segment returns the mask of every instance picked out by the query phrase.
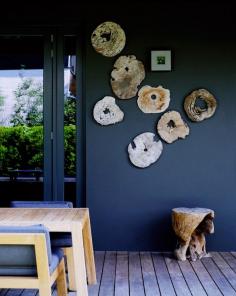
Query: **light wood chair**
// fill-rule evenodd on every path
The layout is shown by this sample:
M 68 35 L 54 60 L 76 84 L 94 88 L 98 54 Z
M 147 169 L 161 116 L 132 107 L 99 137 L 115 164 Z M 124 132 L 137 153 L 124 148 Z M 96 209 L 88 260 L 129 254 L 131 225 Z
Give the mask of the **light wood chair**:
M 71 233 L 63 233 L 58 232 L 56 233 L 50 233 L 50 235 L 51 243 L 52 247 L 57 247 L 62 248 L 66 257 L 68 274 L 69 288 L 69 290 L 76 291 L 75 284 L 74 268 L 73 261 L 73 255 L 72 240 Z M 73 208 L 73 203 L 68 201 L 11 201 L 10 206 L 10 207 L 17 208 Z
M 51 296 L 51 287 L 56 280 L 58 296 L 67 296 L 67 288 L 65 272 L 64 258 L 58 253 L 64 254 L 58 248 L 57 253 L 51 253 L 50 240 L 48 244 L 46 233 L 35 231 L 35 233 L 21 233 L 18 226 L 17 231 L 9 231 L 11 232 L 2 231 L 2 227 L 0 227 L 0 248 L 7 248 L 6 256 L 10 259 L 1 258 L 2 265 L 0 265 L 0 288 L 35 289 L 39 289 L 39 296 Z M 25 255 L 27 258 L 27 267 L 24 265 L 22 266 Z M 18 261 L 16 266 L 14 266 L 14 256 Z M 34 262 L 30 263 L 33 257 Z M 17 258 L 18 254 L 21 258 Z M 16 251 L 18 247 L 19 252 Z M 27 252 L 31 255 L 26 254 Z

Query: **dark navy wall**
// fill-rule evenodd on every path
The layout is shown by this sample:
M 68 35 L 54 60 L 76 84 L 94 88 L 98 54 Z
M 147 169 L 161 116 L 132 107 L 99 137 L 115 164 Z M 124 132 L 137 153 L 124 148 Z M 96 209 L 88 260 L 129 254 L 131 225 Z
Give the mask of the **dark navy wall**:
M 171 229 L 171 208 L 179 206 L 195 206 L 208 207 L 215 210 L 215 234 L 208 237 L 208 247 L 213 250 L 235 250 L 236 242 L 236 153 L 236 41 L 235 11 L 230 1 L 180 0 L 110 1 L 110 4 L 101 4 L 106 1 L 72 1 L 59 1 L 56 6 L 40 3 L 26 4 L 19 3 L 17 7 L 5 9 L 0 21 L 2 30 L 12 26 L 16 31 L 21 26 L 28 28 L 58 27 L 76 28 L 84 41 L 80 43 L 85 50 L 83 58 L 83 100 L 86 125 L 84 132 L 86 149 L 84 173 L 86 177 L 86 195 L 87 205 L 90 209 L 94 244 L 96 250 L 172 250 L 175 244 L 175 239 Z M 93 120 L 92 113 L 94 104 L 105 95 L 113 95 L 109 84 L 110 74 L 115 58 L 106 58 L 96 53 L 90 45 L 90 35 L 95 27 L 102 22 L 108 20 L 116 21 L 124 28 L 127 38 L 127 44 L 122 54 L 134 54 L 143 61 L 146 69 L 146 78 L 142 85 L 149 84 L 155 86 L 160 85 L 171 90 L 170 110 L 178 110 L 190 126 L 190 134 L 187 138 L 169 145 L 165 144 L 163 153 L 158 162 L 145 169 L 138 169 L 130 164 L 127 153 L 127 146 L 136 135 L 146 131 L 155 132 L 159 115 L 146 115 L 137 108 L 136 98 L 126 101 L 116 100 L 125 113 L 125 118 L 123 122 L 113 126 L 101 127 Z M 186 94 L 198 87 L 205 87 L 215 95 L 219 105 L 214 117 L 201 123 L 190 123 L 183 110 L 183 101 Z M 168 73 L 151 72 L 149 68 L 150 50 L 161 48 L 172 49 L 174 56 L 174 70 Z
M 182 7 L 164 6 L 151 6 L 151 14 L 146 13 L 144 4 L 134 11 L 129 10 L 128 14 L 120 8 L 118 12 L 107 9 L 102 16 L 94 12 L 92 17 L 86 22 L 87 28 L 85 72 L 86 134 L 87 206 L 90 208 L 95 249 L 100 250 L 170 250 L 175 246 L 175 240 L 171 228 L 171 208 L 180 206 L 195 207 L 208 207 L 215 210 L 215 234 L 208 238 L 209 249 L 226 250 L 236 249 L 236 232 L 231 231 L 236 227 L 236 101 L 236 61 L 235 57 L 236 49 L 234 26 L 230 6 L 220 6 L 182 5 Z M 94 104 L 105 95 L 113 95 L 109 82 L 111 69 L 116 58 L 106 58 L 96 53 L 90 44 L 90 34 L 99 23 L 108 20 L 113 20 L 119 23 L 126 32 L 127 44 L 122 54 L 133 54 L 143 61 L 146 69 L 146 78 L 141 85 L 162 86 L 171 90 L 171 101 L 169 110 L 178 110 L 190 126 L 190 135 L 184 140 L 180 140 L 172 144 L 165 144 L 162 156 L 155 164 L 145 169 L 138 169 L 128 161 L 127 146 L 136 135 L 147 131 L 156 132 L 156 124 L 161 115 L 155 114 L 143 114 L 137 106 L 136 98 L 125 101 L 117 99 L 117 103 L 125 113 L 124 122 L 112 126 L 102 127 L 93 120 L 92 113 Z M 214 94 L 218 102 L 218 107 L 214 117 L 200 123 L 191 123 L 185 114 L 183 108 L 184 97 L 193 90 L 204 87 Z M 159 48 L 172 49 L 174 56 L 172 73 L 150 72 L 150 50 Z

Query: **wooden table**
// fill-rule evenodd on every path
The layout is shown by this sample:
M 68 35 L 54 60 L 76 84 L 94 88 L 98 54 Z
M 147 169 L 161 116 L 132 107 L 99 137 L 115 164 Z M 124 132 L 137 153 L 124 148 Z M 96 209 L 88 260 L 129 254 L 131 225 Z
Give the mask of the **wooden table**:
M 88 278 L 88 284 L 96 284 L 96 275 L 92 240 L 89 213 L 88 209 L 74 208 L 34 208 L 0 208 L 0 225 L 2 226 L 6 225 L 11 226 L 23 226 L 39 224 L 43 224 L 48 228 L 50 232 L 71 232 L 72 236 L 72 254 L 74 265 L 74 275 L 76 295 L 81 296 L 88 296 L 87 281 Z

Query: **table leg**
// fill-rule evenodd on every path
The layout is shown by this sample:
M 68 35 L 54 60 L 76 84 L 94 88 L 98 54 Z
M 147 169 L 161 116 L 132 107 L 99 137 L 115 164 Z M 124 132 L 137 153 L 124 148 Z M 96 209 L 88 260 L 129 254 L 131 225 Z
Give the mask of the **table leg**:
M 86 273 L 86 267 L 84 253 L 84 246 L 83 242 L 82 225 L 79 223 L 73 222 L 71 231 L 72 235 L 73 252 L 74 270 L 75 276 L 76 292 L 76 296 L 88 296 L 87 282 Z
M 74 265 L 73 248 L 72 247 L 68 248 L 64 248 L 64 254 L 66 255 L 67 263 L 68 274 L 69 286 L 69 290 L 73 291 L 77 291 L 76 290 L 75 276 Z
M 90 222 L 89 214 L 88 217 L 85 222 L 83 229 L 83 237 L 85 253 L 86 267 L 88 280 L 88 284 L 92 285 L 97 283 L 96 276 L 96 270 L 95 266 L 94 253 L 92 239 Z

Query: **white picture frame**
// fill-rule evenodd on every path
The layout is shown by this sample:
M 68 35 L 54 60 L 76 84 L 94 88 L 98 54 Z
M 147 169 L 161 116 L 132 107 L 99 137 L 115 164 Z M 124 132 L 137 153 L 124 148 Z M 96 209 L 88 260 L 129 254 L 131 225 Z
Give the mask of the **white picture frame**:
M 171 71 L 172 69 L 172 65 L 171 50 L 152 50 L 151 53 L 151 71 Z

